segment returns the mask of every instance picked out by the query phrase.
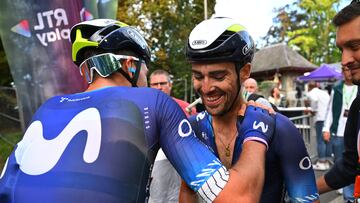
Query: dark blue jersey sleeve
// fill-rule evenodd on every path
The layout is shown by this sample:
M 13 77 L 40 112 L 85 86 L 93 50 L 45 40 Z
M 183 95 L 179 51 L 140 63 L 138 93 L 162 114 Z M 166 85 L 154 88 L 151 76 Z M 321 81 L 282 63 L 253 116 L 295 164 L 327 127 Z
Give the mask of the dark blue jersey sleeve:
M 161 126 L 160 135 L 160 144 L 164 152 L 169 160 L 184 180 L 193 190 L 198 191 L 201 196 L 205 199 L 206 198 L 213 200 L 227 181 L 228 177 L 228 173 L 217 157 L 202 143 L 199 140 L 195 135 L 189 122 L 181 109 L 171 98 L 164 94 L 160 93 L 156 107 L 157 111 L 157 125 Z
M 292 122 L 286 117 L 280 114 L 277 114 L 276 119 L 276 128 L 274 137 L 272 145 L 276 148 L 276 153 L 279 157 L 285 183 L 288 194 L 292 201 L 297 202 L 312 202 L 319 199 L 316 186 L 314 171 L 313 172 L 311 161 L 308 155 L 302 136 Z

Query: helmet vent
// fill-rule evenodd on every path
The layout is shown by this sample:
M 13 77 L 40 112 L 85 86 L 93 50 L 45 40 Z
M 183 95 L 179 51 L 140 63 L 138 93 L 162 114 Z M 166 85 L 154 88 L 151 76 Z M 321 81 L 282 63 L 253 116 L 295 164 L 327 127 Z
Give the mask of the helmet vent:
M 234 32 L 230 31 L 225 31 L 208 47 L 205 49 L 210 49 L 218 47 L 220 45 L 234 34 Z

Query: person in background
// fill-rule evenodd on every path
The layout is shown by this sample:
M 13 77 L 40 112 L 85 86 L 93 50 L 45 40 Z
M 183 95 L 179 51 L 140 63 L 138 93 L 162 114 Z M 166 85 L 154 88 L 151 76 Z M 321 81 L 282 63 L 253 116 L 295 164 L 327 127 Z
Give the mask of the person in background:
M 355 182 L 354 187 L 354 198 L 360 198 L 360 168 L 359 159 L 360 149 L 358 148 L 360 145 L 360 124 L 359 120 L 360 108 L 360 95 L 358 94 L 350 107 L 344 133 L 344 150 L 343 155 L 324 176 L 319 177 L 317 180 L 317 185 L 319 193 L 323 193 L 346 186 Z M 342 66 L 349 69 L 352 77 L 352 82 L 359 87 L 360 83 L 360 2 L 357 0 L 353 0 L 350 4 L 341 10 L 333 19 L 333 24 L 337 27 L 336 36 L 336 46 L 340 49 L 342 57 L 341 62 Z
M 260 196 L 254 188 L 262 187 L 264 179 L 264 167 L 266 147 L 271 141 L 274 127 L 274 119 L 272 115 L 254 106 L 241 106 L 246 116 L 240 129 L 244 135 L 243 148 L 244 152 L 233 168 L 228 170 L 212 152 L 197 139 L 184 113 L 172 98 L 160 91 L 147 87 L 147 73 L 150 60 L 150 50 L 145 40 L 136 29 L 122 22 L 110 19 L 97 19 L 79 23 L 71 28 L 70 35 L 72 46 L 72 59 L 79 68 L 79 73 L 89 85 L 85 92 L 52 97 L 43 104 L 34 115 L 31 123 L 23 137 L 9 157 L 0 176 L 0 203 L 11 203 L 47 202 L 56 203 L 102 203 L 147 202 L 151 169 L 157 151 L 161 147 L 182 178 L 200 196 L 208 202 L 230 202 L 233 198 L 248 202 L 255 202 Z M 266 132 L 252 126 L 253 122 L 261 122 L 268 127 Z M 262 140 L 261 144 L 256 140 Z
M 243 89 L 243 98 L 248 101 L 252 100 L 265 106 L 267 106 L 274 109 L 277 113 L 278 111 L 278 110 L 276 106 L 265 99 L 263 95 L 258 94 L 258 85 L 256 80 L 252 78 L 247 78 L 243 83 L 244 88 Z
M 152 178 L 150 188 L 150 194 L 149 203 L 178 203 L 179 192 L 181 181 L 180 177 L 165 155 L 161 148 L 160 148 L 156 157 L 152 173 Z M 150 78 L 150 87 L 160 90 L 166 94 L 170 96 L 172 87 L 172 81 L 168 72 L 164 70 L 158 69 L 151 73 Z M 175 101 L 181 108 L 187 116 L 196 114 L 195 108 L 191 108 L 190 114 L 185 108 L 190 104 L 182 100 L 172 97 Z
M 172 87 L 173 82 L 171 79 L 170 75 L 167 71 L 160 69 L 156 69 L 158 70 L 153 71 L 150 76 L 150 87 L 153 88 L 158 89 L 170 96 L 171 96 L 171 92 L 173 85 Z M 189 103 L 180 99 L 173 97 L 172 97 L 178 104 L 183 110 L 186 115 L 188 116 L 196 114 L 196 109 L 192 107 L 190 112 L 185 109 L 188 105 L 189 107 Z
M 273 87 L 275 88 L 272 88 L 270 92 L 270 96 L 268 97 L 268 101 L 278 107 L 286 107 L 286 103 L 284 95 L 281 94 L 279 88 L 277 87 Z
M 255 46 L 252 38 L 243 26 L 233 19 L 216 17 L 201 22 L 191 31 L 186 48 L 186 56 L 192 67 L 192 79 L 195 91 L 199 94 L 207 110 L 189 118 L 190 123 L 198 138 L 209 147 L 227 168 L 232 168 L 239 156 L 245 153 L 242 143 L 243 138 L 242 131 L 238 129 L 247 122 L 241 121 L 250 114 L 244 116 L 238 111 L 246 102 L 242 96 L 241 88 L 243 83 L 250 75 L 251 65 L 255 50 Z M 311 162 L 305 147 L 302 137 L 297 129 L 291 121 L 280 113 L 276 113 L 275 117 L 276 121 L 272 143 L 268 144 L 265 167 L 265 181 L 264 186 L 251 191 L 255 194 L 261 194 L 261 198 L 256 201 L 242 201 L 234 197 L 231 202 L 259 202 L 263 203 L 284 201 L 284 190 L 288 190 L 288 195 L 292 202 L 318 202 L 319 195 L 316 188 L 314 172 L 311 167 Z M 196 201 L 196 196 L 188 189 L 186 184 L 182 184 L 180 195 L 180 202 L 189 203 Z M 254 129 L 258 128 L 267 131 L 267 127 L 260 122 L 251 123 Z M 202 40 L 210 43 L 205 44 L 195 43 Z
M 314 81 L 310 81 L 308 84 L 308 91 L 307 96 L 310 102 L 311 109 L 310 113 L 314 116 L 317 145 L 318 161 L 312 166 L 316 170 L 327 170 L 331 167 L 329 161 L 331 158 L 331 144 L 325 141 L 322 135 L 322 131 L 330 99 L 330 97 L 327 91 L 318 88 L 318 84 Z
M 246 79 L 243 83 L 244 89 L 246 93 L 250 94 L 257 93 L 258 91 L 258 85 L 256 80 L 252 78 L 250 78 Z M 246 99 L 248 95 L 244 95 L 244 96 Z
M 344 80 L 339 82 L 334 86 L 332 92 L 331 90 L 330 103 L 326 115 L 326 117 L 323 128 L 323 137 L 325 141 L 331 143 L 332 150 L 334 154 L 334 160 L 335 162 L 342 158 L 342 153 L 344 149 L 344 135 L 345 125 L 348 117 L 350 106 L 357 94 L 357 86 L 352 83 L 352 78 L 350 70 L 346 67 L 342 67 L 342 73 L 344 77 Z M 354 200 L 353 194 L 354 190 L 354 185 L 352 184 L 343 188 L 343 195 L 345 202 L 353 202 Z M 341 188 L 337 192 L 342 193 Z

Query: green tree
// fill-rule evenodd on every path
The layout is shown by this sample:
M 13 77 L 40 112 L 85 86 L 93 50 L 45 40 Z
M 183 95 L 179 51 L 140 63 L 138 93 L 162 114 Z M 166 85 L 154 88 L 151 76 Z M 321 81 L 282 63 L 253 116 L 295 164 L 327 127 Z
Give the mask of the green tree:
M 13 81 L 10 72 L 10 70 L 7 59 L 5 55 L 5 53 L 0 37 L 0 77 L 0 86 L 10 86 L 10 83 Z
M 157 69 L 163 69 L 168 71 L 173 74 L 175 79 L 182 79 L 188 81 L 187 89 L 185 90 L 184 82 L 179 82 L 174 84 L 173 95 L 182 99 L 185 91 L 190 91 L 190 79 L 191 77 L 190 66 L 185 59 L 185 47 L 188 36 L 195 25 L 203 20 L 204 13 L 203 0 L 184 1 L 172 0 L 147 0 L 143 1 L 139 0 L 125 0 L 119 2 L 119 8 L 117 18 L 129 24 L 139 26 L 148 42 L 152 52 L 152 62 L 150 67 L 150 71 Z M 210 0 L 208 3 L 208 9 L 212 8 L 209 13 L 212 14 L 215 3 L 215 0 Z
M 332 24 L 332 19 L 336 14 L 336 10 L 339 6 L 340 2 L 339 0 L 298 0 L 292 4 L 290 4 L 275 10 L 277 14 L 274 20 L 274 25 L 269 29 L 268 34 L 264 39 L 268 44 L 284 42 L 299 51 L 302 55 L 313 63 L 320 65 L 322 63 L 332 63 L 340 61 L 340 54 L 335 45 L 336 32 L 335 28 Z

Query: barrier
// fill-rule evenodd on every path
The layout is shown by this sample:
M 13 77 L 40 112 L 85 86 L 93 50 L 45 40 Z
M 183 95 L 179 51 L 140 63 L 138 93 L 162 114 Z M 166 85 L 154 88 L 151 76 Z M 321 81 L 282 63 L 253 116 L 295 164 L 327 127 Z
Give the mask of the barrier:
M 308 152 L 311 159 L 315 158 L 317 155 L 315 147 L 316 146 L 315 133 L 312 125 L 313 123 L 312 119 L 312 115 L 304 113 L 307 111 L 311 111 L 311 108 L 307 107 L 297 107 L 283 108 L 279 107 L 279 111 L 283 114 L 285 115 L 292 121 L 303 137 L 304 142 Z

